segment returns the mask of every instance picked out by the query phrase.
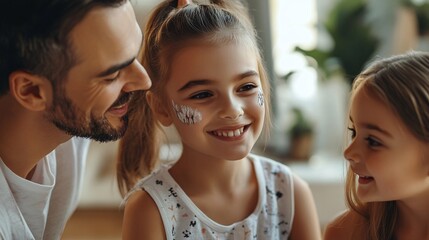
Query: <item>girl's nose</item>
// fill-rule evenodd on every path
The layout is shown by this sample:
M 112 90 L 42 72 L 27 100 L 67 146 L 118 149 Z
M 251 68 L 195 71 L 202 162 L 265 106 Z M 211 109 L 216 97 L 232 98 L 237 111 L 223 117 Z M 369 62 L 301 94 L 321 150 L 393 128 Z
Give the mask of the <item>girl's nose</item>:
M 345 159 L 351 162 L 359 162 L 360 160 L 359 154 L 357 150 L 356 152 L 356 145 L 357 145 L 356 141 L 352 141 L 347 147 L 344 151 L 343 154 Z
M 242 105 L 242 104 L 239 100 L 234 97 L 231 97 L 231 96 L 220 106 L 222 109 L 220 113 L 220 117 L 226 119 L 235 120 L 243 116 L 244 115 L 244 111 Z

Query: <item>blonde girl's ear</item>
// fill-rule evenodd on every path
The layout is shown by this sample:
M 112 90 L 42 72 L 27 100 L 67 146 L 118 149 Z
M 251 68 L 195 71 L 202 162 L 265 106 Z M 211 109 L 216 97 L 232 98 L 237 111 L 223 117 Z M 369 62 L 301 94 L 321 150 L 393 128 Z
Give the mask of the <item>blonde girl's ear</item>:
M 42 111 L 46 109 L 52 97 L 52 85 L 50 81 L 45 78 L 23 71 L 14 71 L 9 76 L 9 86 L 10 94 L 25 108 L 32 111 Z
M 168 104 L 163 104 L 162 99 L 160 99 L 160 97 L 155 95 L 152 91 L 147 91 L 146 94 L 146 99 L 155 117 L 162 125 L 166 127 L 171 125 L 173 122 L 169 111 L 168 110 Z

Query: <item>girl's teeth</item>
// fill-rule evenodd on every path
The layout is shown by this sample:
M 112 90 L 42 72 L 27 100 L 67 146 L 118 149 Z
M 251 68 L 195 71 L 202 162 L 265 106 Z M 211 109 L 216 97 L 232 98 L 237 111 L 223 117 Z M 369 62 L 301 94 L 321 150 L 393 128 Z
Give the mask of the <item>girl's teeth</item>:
M 241 133 L 239 129 L 238 129 L 234 131 L 234 136 L 239 136 Z
M 216 133 L 214 134 L 218 136 L 229 137 L 237 137 L 241 135 L 244 131 L 244 130 L 243 126 L 242 128 L 231 131 L 217 131 L 213 133 Z

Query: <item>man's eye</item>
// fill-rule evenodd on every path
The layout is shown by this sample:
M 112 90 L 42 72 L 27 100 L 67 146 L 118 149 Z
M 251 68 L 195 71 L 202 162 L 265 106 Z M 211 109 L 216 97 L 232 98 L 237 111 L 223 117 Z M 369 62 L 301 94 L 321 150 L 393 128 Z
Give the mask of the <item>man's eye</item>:
M 107 82 L 112 82 L 118 79 L 120 75 L 120 70 L 116 75 L 111 78 L 108 78 L 104 80 Z
M 213 94 L 209 92 L 204 91 L 206 92 L 201 92 L 194 94 L 189 98 L 192 99 L 202 99 L 207 98 L 213 96 Z

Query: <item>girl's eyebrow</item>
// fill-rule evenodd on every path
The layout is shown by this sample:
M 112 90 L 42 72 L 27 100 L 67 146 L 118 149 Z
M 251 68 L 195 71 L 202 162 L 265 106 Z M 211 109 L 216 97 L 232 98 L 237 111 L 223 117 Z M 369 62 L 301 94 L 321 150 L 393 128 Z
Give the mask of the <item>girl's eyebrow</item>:
M 369 123 L 363 123 L 362 125 L 363 127 L 368 129 L 377 131 L 391 138 L 392 138 L 392 135 L 388 132 L 382 128 L 376 125 Z
M 250 71 L 247 71 L 241 74 L 240 75 L 238 79 L 239 80 L 243 79 L 247 77 L 255 76 L 259 76 L 258 72 L 257 72 L 253 70 L 248 70 Z
M 203 85 L 207 85 L 214 82 L 214 80 L 204 79 L 199 79 L 195 80 L 192 80 L 188 82 L 177 91 L 183 91 L 187 89 L 191 88 L 195 86 Z M 237 81 L 243 79 L 247 77 L 255 76 L 259 76 L 259 75 L 256 71 L 252 70 L 249 70 L 239 75 L 236 79 Z
M 210 83 L 214 81 L 212 80 L 205 79 L 201 79 L 197 80 L 192 80 L 188 82 L 177 91 L 183 91 L 187 89 L 191 88 L 195 86 L 204 85 L 210 84 Z
M 371 130 L 374 130 L 379 132 L 391 138 L 392 138 L 392 136 L 389 132 L 378 126 L 374 124 L 368 123 L 360 123 L 362 124 L 358 124 L 360 125 L 364 128 Z M 350 117 L 349 117 L 351 122 L 353 123 L 353 119 Z

